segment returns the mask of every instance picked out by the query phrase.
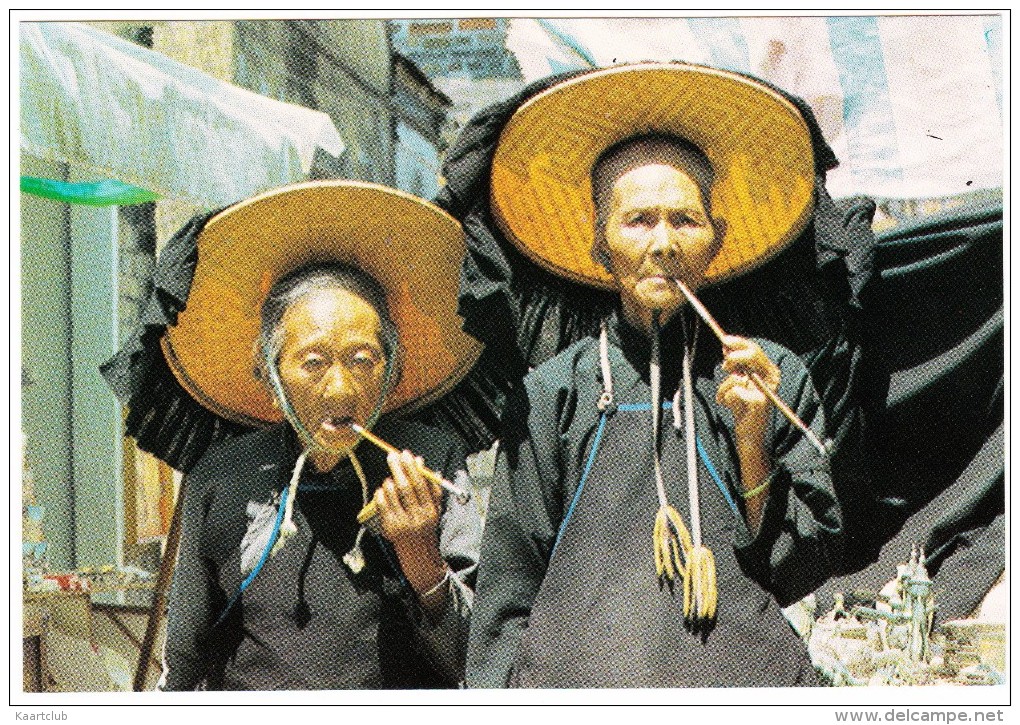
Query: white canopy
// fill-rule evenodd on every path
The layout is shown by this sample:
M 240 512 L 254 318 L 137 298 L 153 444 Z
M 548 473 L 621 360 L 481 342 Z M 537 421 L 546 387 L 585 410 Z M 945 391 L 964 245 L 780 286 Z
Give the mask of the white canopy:
M 22 151 L 41 158 L 62 162 L 208 208 L 221 207 L 275 186 L 307 178 L 317 146 L 335 157 L 344 151 L 344 143 L 328 114 L 274 100 L 219 80 L 165 56 L 86 25 L 74 23 L 20 23 L 20 123 Z
M 828 190 L 836 197 L 859 193 L 888 198 L 925 198 L 1003 186 L 1002 27 L 1000 14 L 981 15 L 914 15 L 814 17 L 762 17 L 513 19 L 506 44 L 515 54 L 526 82 L 564 70 L 642 61 L 688 61 L 752 74 L 804 99 L 811 105 L 827 139 L 842 164 L 828 175 Z

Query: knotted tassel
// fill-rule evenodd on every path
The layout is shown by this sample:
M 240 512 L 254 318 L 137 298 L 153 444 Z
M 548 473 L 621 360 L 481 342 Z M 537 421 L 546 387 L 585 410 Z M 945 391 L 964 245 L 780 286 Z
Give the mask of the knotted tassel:
M 702 544 L 700 524 L 700 499 L 699 495 L 692 380 L 693 348 L 685 341 L 683 365 L 684 415 L 689 504 L 692 529 L 692 545 L 688 558 L 688 575 L 685 580 L 683 616 L 693 622 L 711 620 L 715 615 L 718 596 L 714 556 L 710 549 Z
M 717 601 L 716 569 L 713 554 L 708 547 L 703 545 L 693 547 L 689 555 L 687 576 L 684 583 L 684 616 L 689 620 L 710 620 L 715 617 Z
M 679 577 L 687 581 L 689 577 L 689 565 L 692 546 L 690 535 L 678 512 L 671 506 L 667 504 L 660 507 L 656 515 L 653 531 L 653 550 L 657 576 L 669 580 Z
M 660 399 L 661 395 L 660 332 L 658 312 L 653 317 L 651 345 L 650 376 L 652 407 L 652 440 L 654 473 L 659 506 L 653 526 L 653 553 L 657 576 L 669 580 L 684 578 L 685 590 L 689 583 L 690 554 L 692 547 L 691 536 L 678 511 L 670 505 L 665 491 L 661 467 L 659 445 L 661 414 Z

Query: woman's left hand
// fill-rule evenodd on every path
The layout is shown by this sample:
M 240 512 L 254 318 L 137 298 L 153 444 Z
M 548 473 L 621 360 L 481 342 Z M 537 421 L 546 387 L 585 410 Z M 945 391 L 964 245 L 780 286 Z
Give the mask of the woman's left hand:
M 407 451 L 388 454 L 387 461 L 391 474 L 376 492 L 374 500 L 378 509 L 382 533 L 392 544 L 404 573 L 411 585 L 420 596 L 429 591 L 446 576 L 447 566 L 439 551 L 439 525 L 442 508 L 442 489 L 422 475 L 424 461 Z
M 728 334 L 723 340 L 724 350 L 723 369 L 730 374 L 719 386 L 716 398 L 717 402 L 729 408 L 734 416 L 737 449 L 747 446 L 764 446 L 765 432 L 772 405 L 771 401 L 751 380 L 750 375 L 755 372 L 773 393 L 778 389 L 781 377 L 779 367 L 771 361 L 758 344 L 749 339 Z

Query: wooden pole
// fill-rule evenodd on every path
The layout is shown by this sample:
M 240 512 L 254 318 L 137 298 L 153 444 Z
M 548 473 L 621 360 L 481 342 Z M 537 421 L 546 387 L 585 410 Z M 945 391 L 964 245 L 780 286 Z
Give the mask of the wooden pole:
M 159 627 L 166 605 L 168 591 L 176 561 L 180 539 L 185 483 L 182 481 L 178 494 L 153 594 L 153 598 L 149 610 L 146 630 L 142 643 L 133 683 L 133 691 L 139 692 L 144 690 L 152 653 Z

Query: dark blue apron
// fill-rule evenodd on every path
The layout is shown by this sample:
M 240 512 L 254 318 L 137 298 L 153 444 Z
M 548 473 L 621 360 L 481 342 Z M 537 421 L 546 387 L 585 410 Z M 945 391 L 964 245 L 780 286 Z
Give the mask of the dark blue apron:
M 742 570 L 732 547 L 740 514 L 732 493 L 733 472 L 718 465 L 733 460 L 724 442 L 706 434 L 698 440 L 702 538 L 716 557 L 719 601 L 715 623 L 699 630 L 687 629 L 682 612 L 682 584 L 661 583 L 656 576 L 651 538 L 657 506 L 651 450 L 651 412 L 649 403 L 625 403 L 600 418 L 582 477 L 569 503 L 542 585 L 534 603 L 511 678 L 512 686 L 559 688 L 594 687 L 738 687 L 818 685 L 804 645 L 791 629 L 774 598 Z M 669 500 L 689 525 L 685 452 L 681 432 L 664 424 L 661 436 L 663 476 Z M 711 431 L 704 398 L 696 396 L 696 430 Z
M 353 545 L 357 529 L 353 517 L 360 503 L 360 492 L 349 492 L 343 501 L 338 490 L 301 484 L 294 512 L 297 531 L 275 555 L 265 555 L 261 565 L 241 582 L 239 551 L 221 567 L 224 590 L 237 592 L 223 615 L 219 628 L 233 640 L 230 657 L 223 666 L 221 688 L 226 690 L 427 688 L 452 686 L 437 675 L 419 645 L 402 596 L 405 583 L 390 551 L 371 535 L 361 540 L 366 564 L 364 571 L 355 577 L 342 560 Z

